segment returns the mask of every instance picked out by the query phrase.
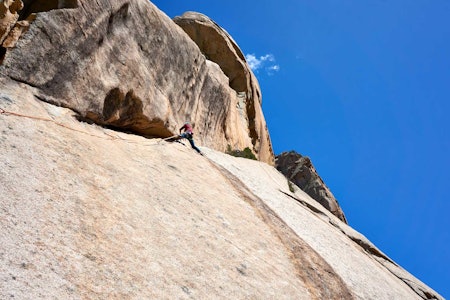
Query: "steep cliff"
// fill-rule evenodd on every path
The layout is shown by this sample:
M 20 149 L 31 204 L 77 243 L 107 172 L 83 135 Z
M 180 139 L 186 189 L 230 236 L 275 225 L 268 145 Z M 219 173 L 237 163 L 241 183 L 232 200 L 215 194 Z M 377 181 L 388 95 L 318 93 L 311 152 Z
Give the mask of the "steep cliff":
M 253 145 L 253 149 L 259 156 L 262 161 L 271 161 L 273 155 L 271 143 L 261 106 L 262 100 L 261 91 L 257 80 L 252 71 L 249 67 L 242 52 L 237 44 L 227 32 L 212 20 L 206 16 L 202 14 L 194 12 L 186 12 L 182 16 L 174 18 L 175 23 L 179 25 L 192 39 L 198 46 L 207 59 L 217 63 L 228 78 L 230 87 L 239 95 L 239 104 L 242 111 L 242 116 L 246 118 L 248 129 Z
M 81 299 L 157 299 L 220 298 L 249 299 L 443 299 L 438 294 L 397 265 L 364 237 L 345 224 L 301 190 L 290 191 L 285 177 L 274 168 L 264 163 L 231 156 L 202 147 L 205 156 L 200 156 L 189 147 L 116 131 L 78 121 L 74 111 L 45 103 L 35 97 L 36 88 L 0 77 L 0 122 L 1 126 L 0 195 L 1 219 L 0 250 L 0 299 Z
M 442 299 L 442 297 L 399 266 L 362 235 L 350 227 L 300 189 L 290 190 L 285 177 L 272 166 L 271 150 L 255 144 L 248 107 L 240 106 L 242 99 L 229 80 L 233 78 L 220 61 L 207 60 L 204 53 L 182 29 L 147 1 L 27 1 L 15 24 L 36 13 L 36 19 L 11 48 L 4 47 L 0 69 L 0 209 L 0 299 L 7 299 L 230 299 Z M 200 156 L 187 145 L 166 142 L 160 138 L 173 134 L 187 117 L 195 125 L 196 137 L 205 156 Z M 239 148 L 251 147 L 264 162 L 232 157 L 221 152 L 228 145 Z M 260 132 L 257 142 L 269 137 Z
M 242 96 L 230 86 L 229 78 L 217 64 L 207 59 L 190 37 L 177 25 L 148 1 L 101 0 L 97 1 L 29 1 L 25 3 L 23 18 L 37 11 L 37 16 L 27 32 L 10 48 L 3 46 L 0 74 L 38 88 L 38 97 L 44 101 L 72 109 L 83 118 L 97 123 L 130 131 L 149 137 L 167 137 L 174 134 L 185 121 L 190 121 L 194 126 L 197 141 L 202 145 L 224 151 L 230 146 L 239 150 L 249 146 L 260 160 L 273 164 L 274 158 L 268 133 L 259 102 L 249 108 L 241 106 Z

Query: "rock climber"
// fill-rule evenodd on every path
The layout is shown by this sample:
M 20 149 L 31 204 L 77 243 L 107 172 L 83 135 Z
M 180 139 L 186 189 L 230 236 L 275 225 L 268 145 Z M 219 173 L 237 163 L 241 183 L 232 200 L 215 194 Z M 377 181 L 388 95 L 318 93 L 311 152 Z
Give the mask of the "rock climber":
M 180 133 L 179 138 L 186 138 L 189 142 L 192 148 L 198 152 L 199 154 L 203 155 L 199 148 L 195 146 L 195 144 L 193 138 L 193 132 L 192 125 L 188 122 L 187 122 L 179 129 Z M 184 130 L 183 134 L 182 131 L 182 130 Z

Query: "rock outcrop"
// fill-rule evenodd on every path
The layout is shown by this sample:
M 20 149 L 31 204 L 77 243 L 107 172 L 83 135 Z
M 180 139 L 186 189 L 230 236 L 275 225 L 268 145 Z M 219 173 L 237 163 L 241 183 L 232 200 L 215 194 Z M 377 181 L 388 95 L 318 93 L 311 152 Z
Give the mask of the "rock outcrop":
M 23 7 L 23 3 L 19 0 L 2 0 L 0 3 L 0 45 L 3 45 L 4 40 L 6 39 L 9 33 L 19 19 L 19 12 Z
M 248 129 L 251 137 L 254 151 L 264 156 L 262 160 L 265 161 L 269 160 L 273 155 L 271 143 L 261 107 L 261 93 L 258 81 L 249 67 L 242 52 L 237 44 L 227 32 L 207 16 L 196 12 L 187 12 L 180 16 L 174 18 L 175 23 L 179 25 L 191 38 L 198 46 L 207 59 L 217 63 L 228 78 L 230 87 L 239 95 L 240 100 L 239 104 L 245 112 L 242 114 L 247 120 L 249 127 Z
M 345 224 L 301 190 L 290 192 L 284 176 L 266 163 L 231 156 L 203 147 L 204 156 L 197 155 L 190 147 L 115 131 L 76 120 L 77 112 L 43 102 L 36 98 L 37 89 L 0 76 L 0 149 L 2 156 L 0 163 L 0 246 L 0 299 L 9 299 L 268 299 L 444 299 L 434 291 L 397 265 L 363 236 Z
M 308 157 L 305 157 L 294 151 L 284 152 L 276 156 L 275 164 L 276 168 L 292 182 L 336 216 L 343 222 L 347 223 L 345 216 L 336 199 L 330 190 L 318 174 L 311 161 Z
M 236 52 L 225 57 L 244 64 L 244 69 L 227 69 L 226 58 L 205 58 L 212 50 L 203 50 L 177 25 L 147 0 L 24 1 L 24 7 L 17 18 L 17 9 L 10 8 L 21 1 L 3 1 L 13 17 L 9 23 L 7 37 L 19 21 L 36 18 L 26 31 L 16 32 L 10 48 L 2 47 L 0 68 L 0 299 L 444 299 L 437 293 L 400 267 L 366 238 L 354 230 L 300 189 L 290 190 L 285 177 L 271 165 L 273 156 L 262 113 L 258 117 L 260 97 L 252 74 L 235 75 L 246 68 L 243 61 L 239 61 L 239 49 L 227 34 L 216 42 L 231 43 Z M 157 137 L 171 136 L 187 118 L 195 125 L 196 137 L 205 156 L 201 156 L 181 143 L 169 143 Z M 267 163 L 233 157 L 205 146 L 224 151 L 228 145 L 234 148 L 248 147 Z
M 242 105 L 246 100 L 230 86 L 229 78 L 217 64 L 207 59 L 198 47 L 184 31 L 147 0 L 80 1 L 25 1 L 23 17 L 37 12 L 37 17 L 26 34 L 3 55 L 4 59 L 0 67 L 0 74 L 37 88 L 37 96 L 44 101 L 74 110 L 81 118 L 102 125 L 115 127 L 149 137 L 167 137 L 178 132 L 178 128 L 187 120 L 193 124 L 198 144 L 224 152 L 229 145 L 234 149 L 251 148 L 260 160 L 273 164 L 274 159 L 269 136 L 259 102 L 253 104 Z M 255 79 L 251 88 L 257 84 Z

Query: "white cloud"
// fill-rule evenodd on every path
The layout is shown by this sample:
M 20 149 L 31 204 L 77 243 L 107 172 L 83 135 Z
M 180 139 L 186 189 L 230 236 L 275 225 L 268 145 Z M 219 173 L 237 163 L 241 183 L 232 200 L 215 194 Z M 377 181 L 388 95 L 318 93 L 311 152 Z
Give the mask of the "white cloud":
M 247 54 L 246 57 L 245 57 L 250 68 L 254 71 L 255 71 L 260 68 L 262 62 L 253 54 Z
M 269 61 L 273 62 L 275 59 L 273 55 L 271 54 L 265 54 L 267 55 L 263 56 L 260 57 L 261 61 Z
M 270 75 L 272 75 L 274 71 L 275 72 L 279 71 L 280 67 L 279 65 L 275 64 L 274 65 L 275 59 L 275 57 L 271 54 L 267 54 L 259 57 L 259 58 L 254 54 L 247 54 L 245 57 L 249 66 L 254 72 L 258 72 L 260 69 L 264 69 Z

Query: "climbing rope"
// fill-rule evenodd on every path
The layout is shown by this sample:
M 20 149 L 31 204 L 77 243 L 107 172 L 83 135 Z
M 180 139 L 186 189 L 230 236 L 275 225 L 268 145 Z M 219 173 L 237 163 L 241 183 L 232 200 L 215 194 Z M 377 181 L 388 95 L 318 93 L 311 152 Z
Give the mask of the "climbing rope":
M 73 128 L 58 122 L 52 119 L 48 118 L 33 116 L 5 110 L 6 109 L 0 108 L 0 114 L 2 115 L 9 116 L 13 116 L 25 118 L 42 121 L 49 122 L 51 122 L 61 127 L 74 131 L 88 135 L 94 137 L 102 139 L 111 140 L 121 140 L 128 143 L 141 144 L 140 142 L 125 139 L 121 137 L 115 136 L 106 132 L 102 132 L 110 138 L 105 138 L 105 137 L 93 134 L 80 130 Z M 154 143 L 146 145 L 144 143 L 144 146 L 148 146 L 155 145 L 158 143 Z

